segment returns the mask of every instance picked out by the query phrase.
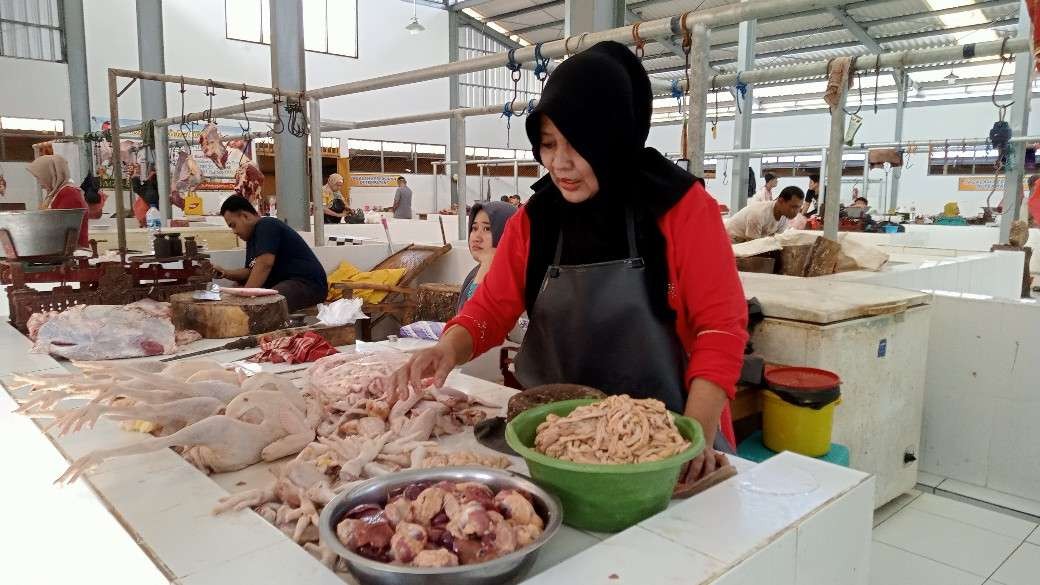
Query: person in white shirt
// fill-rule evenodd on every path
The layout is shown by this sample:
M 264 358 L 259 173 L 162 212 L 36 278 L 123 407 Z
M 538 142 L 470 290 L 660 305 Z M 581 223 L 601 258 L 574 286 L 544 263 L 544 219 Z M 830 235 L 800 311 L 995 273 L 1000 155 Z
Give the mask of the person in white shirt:
M 765 173 L 763 177 L 764 183 L 763 187 L 756 193 L 752 200 L 757 202 L 768 201 L 774 201 L 773 190 L 778 185 L 778 179 L 773 173 Z
M 725 223 L 726 229 L 733 243 L 739 243 L 773 235 L 783 232 L 788 226 L 788 222 L 797 216 L 804 200 L 804 192 L 796 186 L 790 186 L 783 189 L 775 201 L 754 201 L 728 219 Z

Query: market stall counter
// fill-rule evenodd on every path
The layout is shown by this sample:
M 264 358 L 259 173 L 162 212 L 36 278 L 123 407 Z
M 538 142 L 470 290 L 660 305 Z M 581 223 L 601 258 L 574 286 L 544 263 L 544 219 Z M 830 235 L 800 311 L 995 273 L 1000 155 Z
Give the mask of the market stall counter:
M 69 487 L 35 491 L 26 488 L 62 466 L 28 465 L 14 446 L 24 443 L 46 452 L 39 439 L 46 436 L 63 459 L 72 460 L 98 448 L 111 448 L 146 440 L 147 434 L 124 431 L 118 424 L 101 419 L 94 428 L 60 437 L 39 430 L 50 422 L 40 419 L 35 425 L 19 414 L 7 414 L 25 388 L 15 388 L 11 375 L 30 372 L 65 373 L 71 364 L 28 354 L 30 343 L 14 329 L 0 325 L 0 345 L 7 357 L 0 366 L 0 377 L 11 396 L 0 392 L 0 424 L 6 431 L 4 449 L 13 453 L 6 460 L 24 472 L 12 475 L 4 488 L 20 495 L 18 509 L 32 510 L 32 527 L 61 526 L 65 521 L 58 503 L 69 493 L 80 489 L 79 507 L 94 514 L 84 514 L 75 531 L 47 530 L 49 550 L 84 549 L 83 535 L 98 534 L 117 541 L 91 547 L 90 561 L 76 568 L 78 582 L 106 582 L 134 567 L 144 581 L 198 585 L 234 582 L 260 584 L 355 582 L 350 574 L 333 572 L 250 508 L 213 516 L 213 507 L 221 498 L 270 483 L 272 463 L 260 463 L 232 473 L 205 475 L 171 449 L 112 459 Z M 757 465 L 735 458 L 738 475 L 692 498 L 674 501 L 668 509 L 618 534 L 598 534 L 564 526 L 541 549 L 523 581 L 534 583 L 724 583 L 728 585 L 766 582 L 803 583 L 867 583 L 874 480 L 867 474 L 787 453 Z M 5 560 L 0 576 L 11 582 L 49 582 L 63 571 L 33 561 L 39 540 L 20 538 L 5 543 Z M 504 407 L 513 390 L 456 372 L 447 382 L 472 398 Z M 256 364 L 252 367 L 299 381 L 302 365 Z M 480 450 L 470 429 L 441 441 L 446 446 Z M 243 358 L 248 351 L 215 354 L 220 361 L 229 362 Z M 155 564 L 155 575 L 141 567 L 141 551 Z M 510 458 L 512 471 L 527 471 L 521 459 Z M 111 519 L 122 525 L 126 533 L 114 537 Z M 82 485 L 89 484 L 97 498 L 83 496 Z M 195 352 L 212 339 L 182 349 Z

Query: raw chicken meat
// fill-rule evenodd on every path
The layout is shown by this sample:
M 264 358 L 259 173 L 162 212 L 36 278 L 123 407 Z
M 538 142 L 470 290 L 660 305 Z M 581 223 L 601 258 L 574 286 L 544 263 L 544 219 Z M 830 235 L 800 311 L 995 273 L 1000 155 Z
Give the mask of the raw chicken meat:
M 226 165 L 229 155 L 227 150 L 222 141 L 217 125 L 211 121 L 203 130 L 200 134 L 199 140 L 204 156 L 210 159 L 220 169 L 224 169 Z
M 33 351 L 76 360 L 101 360 L 170 354 L 176 350 L 175 330 L 168 316 L 161 316 L 164 311 L 157 306 L 166 304 L 150 301 L 124 305 L 78 305 L 49 318 L 37 330 Z

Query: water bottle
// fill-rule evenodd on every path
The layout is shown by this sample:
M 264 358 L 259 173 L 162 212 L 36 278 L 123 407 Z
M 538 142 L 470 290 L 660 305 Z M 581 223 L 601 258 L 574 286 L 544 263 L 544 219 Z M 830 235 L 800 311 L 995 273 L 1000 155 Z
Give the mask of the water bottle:
M 162 225 L 161 215 L 157 207 L 158 206 L 151 206 L 146 214 L 146 226 L 152 233 L 157 232 L 161 229 Z

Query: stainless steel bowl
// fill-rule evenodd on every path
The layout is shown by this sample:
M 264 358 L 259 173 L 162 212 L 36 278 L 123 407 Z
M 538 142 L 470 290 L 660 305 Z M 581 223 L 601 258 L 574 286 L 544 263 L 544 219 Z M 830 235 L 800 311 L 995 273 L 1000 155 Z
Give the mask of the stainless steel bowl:
M 18 258 L 31 258 L 57 256 L 65 253 L 66 232 L 70 229 L 75 230 L 77 240 L 85 209 L 57 209 L 53 210 L 23 211 L 19 212 L 0 212 L 0 229 L 5 229 L 9 232 Z M 0 248 L 0 255 L 6 255 L 5 251 Z
M 562 508 L 558 499 L 523 476 L 507 471 L 474 467 L 403 471 L 372 479 L 334 498 L 322 511 L 319 528 L 322 543 L 345 560 L 354 576 L 364 585 L 493 585 L 512 582 L 531 566 L 541 546 L 551 539 L 562 523 Z M 443 481 L 450 481 L 483 483 L 494 490 L 511 489 L 523 490 L 532 495 L 535 509 L 545 521 L 545 529 L 540 538 L 533 543 L 517 551 L 484 563 L 444 568 L 421 568 L 395 565 L 371 560 L 355 553 L 343 546 L 336 535 L 336 526 L 348 511 L 361 504 L 385 504 L 389 491 L 420 481 Z

